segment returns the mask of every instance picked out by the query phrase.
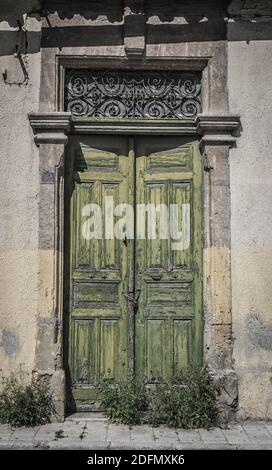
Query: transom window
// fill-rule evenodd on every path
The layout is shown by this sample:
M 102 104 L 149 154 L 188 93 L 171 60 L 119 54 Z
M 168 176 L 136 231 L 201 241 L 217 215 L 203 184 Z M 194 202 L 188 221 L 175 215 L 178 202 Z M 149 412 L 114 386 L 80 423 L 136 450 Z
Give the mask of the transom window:
M 65 79 L 65 110 L 70 112 L 75 116 L 85 116 L 99 118 L 131 118 L 160 119 L 164 118 L 175 119 L 194 118 L 201 110 L 201 74 L 196 72 L 191 73 L 179 71 L 151 71 L 145 70 L 141 71 L 111 70 L 67 69 Z

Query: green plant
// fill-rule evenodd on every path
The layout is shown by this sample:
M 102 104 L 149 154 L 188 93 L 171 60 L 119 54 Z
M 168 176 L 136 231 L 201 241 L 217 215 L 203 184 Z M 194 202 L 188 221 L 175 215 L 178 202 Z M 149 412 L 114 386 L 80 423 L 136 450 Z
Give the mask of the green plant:
M 0 422 L 3 423 L 9 424 L 15 427 L 24 426 L 30 427 L 43 424 L 50 422 L 50 418 L 55 411 L 51 393 L 50 392 L 48 385 L 37 379 L 33 378 L 30 383 L 25 384 L 20 376 L 13 374 L 8 378 L 3 379 L 2 390 L 0 394 Z
M 194 368 L 185 372 L 168 383 L 156 385 L 154 389 L 150 391 L 149 408 L 145 418 L 145 422 L 154 426 L 165 425 L 169 427 L 182 428 L 186 429 L 191 428 L 210 428 L 218 424 L 219 415 L 217 405 L 217 390 L 209 373 L 206 368 Z
M 101 404 L 105 411 L 105 413 L 111 423 L 120 423 L 132 426 L 132 425 L 136 425 L 141 423 L 143 409 L 146 409 L 146 397 L 144 385 L 139 383 L 132 379 L 130 379 L 125 383 L 113 384 L 105 382 L 100 385 L 100 390 L 102 398 L 102 402 Z
M 218 424 L 219 416 L 217 405 L 217 400 L 218 392 L 208 371 L 206 368 L 193 368 L 186 371 L 181 375 L 166 383 L 154 384 L 151 388 L 147 388 L 144 383 L 140 384 L 129 378 L 128 383 L 114 384 L 104 383 L 100 388 L 102 396 L 102 405 L 110 422 L 130 425 L 134 425 L 143 423 L 155 426 L 163 425 L 176 428 L 210 428 Z

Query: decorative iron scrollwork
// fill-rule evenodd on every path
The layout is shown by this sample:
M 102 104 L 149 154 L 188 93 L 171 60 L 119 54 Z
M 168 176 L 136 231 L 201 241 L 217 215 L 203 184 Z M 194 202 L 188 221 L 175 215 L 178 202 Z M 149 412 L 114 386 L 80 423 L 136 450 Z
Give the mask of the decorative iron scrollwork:
M 70 69 L 66 71 L 65 84 L 65 110 L 70 112 L 75 116 L 85 116 L 101 118 L 142 118 L 149 119 L 174 118 L 178 119 L 193 118 L 201 111 L 201 74 L 173 71 L 149 71 L 105 70 Z

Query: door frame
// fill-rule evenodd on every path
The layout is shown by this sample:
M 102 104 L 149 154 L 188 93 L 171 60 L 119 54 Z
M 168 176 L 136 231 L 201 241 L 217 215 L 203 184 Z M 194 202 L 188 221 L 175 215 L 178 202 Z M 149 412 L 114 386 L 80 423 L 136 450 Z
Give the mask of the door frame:
M 39 149 L 39 218 L 38 269 L 38 310 L 37 341 L 35 355 L 35 374 L 47 378 L 52 387 L 54 400 L 60 419 L 64 417 L 66 400 L 63 337 L 63 291 L 64 215 L 64 181 L 65 147 L 69 141 L 69 133 L 108 133 L 117 132 L 130 134 L 139 133 L 166 135 L 190 135 L 199 139 L 202 156 L 202 196 L 203 284 L 204 345 L 203 352 L 204 362 L 214 369 L 216 374 L 226 380 L 233 380 L 232 357 L 231 281 L 230 238 L 230 198 L 229 149 L 234 146 L 240 127 L 240 116 L 227 114 L 224 109 L 216 113 L 210 109 L 211 95 L 211 60 L 207 57 L 188 59 L 154 59 L 147 61 L 138 61 L 136 65 L 123 59 L 108 59 L 111 67 L 119 65 L 132 67 L 190 70 L 201 70 L 203 74 L 203 114 L 198 115 L 194 121 L 143 121 L 139 120 L 135 123 L 128 121 L 72 119 L 70 113 L 60 111 L 63 79 L 65 67 L 75 66 L 75 62 L 87 67 L 97 66 L 109 67 L 106 57 L 98 59 L 67 57 L 57 58 L 56 77 L 56 94 L 51 93 L 54 103 L 49 104 L 54 111 L 30 114 L 29 118 L 34 134 L 34 139 Z

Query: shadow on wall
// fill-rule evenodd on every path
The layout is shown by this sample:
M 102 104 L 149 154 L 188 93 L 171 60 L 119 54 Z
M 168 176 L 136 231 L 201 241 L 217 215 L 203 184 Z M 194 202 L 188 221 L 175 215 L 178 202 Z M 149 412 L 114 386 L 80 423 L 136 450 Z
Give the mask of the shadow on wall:
M 39 15 L 41 11 L 41 0 L 23 0 L 25 1 L 17 0 L 0 0 L 0 22 L 6 21 L 11 28 L 18 28 L 18 20 L 22 25 L 24 22 L 24 16 L 30 14 L 35 15 Z
M 0 0 L 0 56 L 10 56 L 18 51 L 22 54 L 33 54 L 40 51 L 41 37 L 41 31 L 28 31 L 26 25 L 26 18 L 29 17 L 36 18 L 39 22 L 41 18 L 41 2 L 38 0 L 27 0 L 23 1 L 9 0 Z
M 42 38 L 42 48 L 54 47 L 60 50 L 64 47 L 123 45 L 123 24 L 124 4 L 123 0 L 95 0 L 91 2 L 70 0 L 44 0 L 27 0 L 23 2 L 15 0 L 0 0 L 0 21 L 8 22 L 9 30 L 4 22 L 0 30 L 0 56 L 14 54 L 16 44 L 20 44 L 20 50 L 22 54 L 31 54 L 39 52 L 41 43 L 41 33 L 37 31 L 27 31 L 24 25 L 26 16 L 43 19 Z M 272 39 L 272 2 L 260 1 L 257 8 L 256 3 L 251 0 L 181 0 L 145 0 L 146 40 L 147 44 L 216 41 L 225 40 L 227 35 L 229 41 L 236 41 L 267 40 Z M 75 15 L 79 15 L 85 19 L 85 24 L 77 25 Z M 131 12 L 138 13 L 139 2 L 135 2 Z M 228 25 L 227 32 L 227 17 L 232 20 Z M 103 18 L 98 25 L 97 21 L 98 17 Z M 22 28 L 25 34 L 22 40 Z M 260 20 L 260 14 L 264 15 Z

